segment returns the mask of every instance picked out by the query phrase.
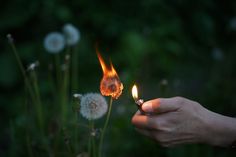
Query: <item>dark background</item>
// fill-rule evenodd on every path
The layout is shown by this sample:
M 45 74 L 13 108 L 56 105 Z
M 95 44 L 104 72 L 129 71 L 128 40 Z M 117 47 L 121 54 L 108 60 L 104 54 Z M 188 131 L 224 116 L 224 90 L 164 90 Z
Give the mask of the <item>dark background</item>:
M 28 121 L 29 117 L 25 114 L 23 105 L 25 101 L 24 82 L 16 61 L 6 38 L 8 32 L 13 35 L 20 56 L 25 67 L 36 60 L 40 61 L 40 66 L 37 70 L 41 95 L 45 102 L 50 98 L 50 82 L 48 82 L 48 65 L 53 62 L 53 55 L 46 52 L 43 46 L 43 40 L 47 33 L 54 31 L 61 31 L 63 25 L 70 22 L 81 31 L 81 39 L 78 45 L 78 93 L 99 92 L 99 85 L 102 73 L 95 51 L 95 43 L 98 42 L 102 54 L 106 59 L 111 58 L 124 86 L 123 95 L 115 102 L 106 140 L 106 156 L 123 157 L 159 156 L 164 157 L 182 157 L 186 156 L 197 157 L 201 156 L 212 157 L 235 156 L 232 150 L 196 144 L 167 149 L 161 147 L 156 143 L 136 133 L 130 122 L 132 116 L 136 110 L 131 94 L 131 88 L 134 82 L 138 84 L 142 97 L 146 100 L 159 97 L 183 96 L 197 101 L 210 110 L 229 116 L 235 116 L 236 112 L 236 82 L 236 72 L 235 68 L 236 60 L 236 0 L 200 0 L 196 1 L 186 0 L 131 0 L 127 1 L 115 0 L 111 1 L 105 0 L 94 1 L 88 0 L 12 0 L 1 2 L 0 17 L 0 115 L 0 156 L 29 156 L 25 140 L 28 134 L 25 130 L 26 124 L 34 123 Z M 37 129 L 30 130 L 31 142 L 33 146 L 37 145 Z M 47 111 L 48 117 L 54 117 L 54 111 L 48 103 L 43 104 Z M 37 147 L 34 150 L 34 156 L 50 156 Z M 66 156 L 66 147 L 58 147 L 62 153 L 58 156 Z M 163 80 L 168 81 L 167 85 L 163 91 Z M 80 147 L 77 151 L 78 154 L 85 149 Z M 61 53 L 61 58 L 65 54 Z

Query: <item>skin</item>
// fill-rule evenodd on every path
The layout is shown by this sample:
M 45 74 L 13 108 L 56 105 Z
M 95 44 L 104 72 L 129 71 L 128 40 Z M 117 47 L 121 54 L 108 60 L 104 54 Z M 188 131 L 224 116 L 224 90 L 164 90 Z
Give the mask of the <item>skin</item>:
M 132 119 L 132 122 L 138 132 L 157 141 L 161 145 L 165 147 L 171 147 L 182 144 L 193 143 L 203 143 L 215 146 L 219 146 L 226 147 L 230 146 L 236 139 L 236 119 L 218 114 L 208 110 L 202 106 L 198 103 L 182 97 L 175 97 L 171 98 L 163 98 L 155 99 L 148 101 L 143 104 L 142 109 L 148 114 L 142 115 L 138 110 Z

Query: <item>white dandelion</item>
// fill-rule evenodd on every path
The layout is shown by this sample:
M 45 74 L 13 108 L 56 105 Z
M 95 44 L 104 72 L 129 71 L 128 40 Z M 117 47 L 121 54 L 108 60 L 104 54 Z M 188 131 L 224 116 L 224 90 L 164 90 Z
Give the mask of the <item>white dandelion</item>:
M 35 68 L 39 66 L 39 61 L 36 61 L 32 63 L 28 66 L 27 71 L 31 71 L 35 70 Z
M 100 118 L 107 112 L 108 107 L 107 103 L 105 99 L 101 94 L 97 93 L 89 93 L 87 94 L 86 94 L 81 97 L 80 106 L 80 112 L 83 117 L 89 120 L 92 120 Z
M 64 24 L 63 31 L 65 36 L 66 44 L 70 46 L 76 45 L 79 41 L 80 39 L 80 31 L 75 27 L 71 24 L 66 24 L 65 26 Z
M 76 99 L 81 99 L 82 97 L 82 95 L 77 93 L 73 94 L 73 97 Z
M 65 41 L 64 37 L 61 33 L 57 32 L 52 32 L 50 33 L 45 37 L 44 42 L 44 46 L 47 51 L 51 53 L 59 53 L 65 46 Z

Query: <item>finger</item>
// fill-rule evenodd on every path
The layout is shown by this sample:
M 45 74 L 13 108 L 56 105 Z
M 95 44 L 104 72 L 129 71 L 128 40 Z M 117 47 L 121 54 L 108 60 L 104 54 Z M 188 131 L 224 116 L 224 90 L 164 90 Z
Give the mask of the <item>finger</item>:
M 146 136 L 150 138 L 153 138 L 152 132 L 150 131 L 145 129 L 135 128 L 135 130 L 141 134 Z
M 157 128 L 156 126 L 155 119 L 151 117 L 143 115 L 142 116 L 139 112 L 139 114 L 135 114 L 132 119 L 132 122 L 136 127 L 146 129 L 153 129 Z
M 159 99 L 154 99 L 146 102 L 142 105 L 142 109 L 146 112 L 151 113 L 163 113 L 167 112 L 176 111 L 179 107 L 180 106 L 178 101 L 176 99 L 178 98 L 157 98 Z
M 136 110 L 138 111 L 134 114 L 137 115 L 142 115 L 140 111 L 141 110 Z

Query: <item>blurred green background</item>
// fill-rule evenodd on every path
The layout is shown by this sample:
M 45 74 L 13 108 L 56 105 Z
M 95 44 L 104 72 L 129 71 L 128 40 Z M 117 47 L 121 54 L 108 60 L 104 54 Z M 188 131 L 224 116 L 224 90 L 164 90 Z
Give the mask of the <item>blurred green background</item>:
M 24 105 L 25 101 L 24 82 L 18 66 L 7 40 L 5 36 L 9 33 L 13 35 L 20 56 L 25 67 L 37 60 L 41 63 L 37 70 L 41 95 L 50 121 L 56 119 L 54 111 L 50 105 L 50 83 L 48 79 L 48 65 L 53 62 L 53 55 L 46 52 L 43 46 L 43 40 L 47 33 L 54 31 L 61 31 L 62 26 L 67 23 L 71 23 L 81 31 L 81 39 L 77 46 L 78 60 L 78 93 L 99 92 L 99 85 L 102 73 L 95 51 L 95 43 L 98 42 L 102 54 L 106 59 L 111 58 L 124 86 L 124 90 L 122 96 L 114 102 L 111 120 L 105 141 L 105 151 L 107 157 L 139 157 L 143 156 L 156 157 L 197 157 L 201 156 L 212 157 L 235 156 L 235 151 L 203 145 L 194 144 L 172 148 L 163 148 L 156 143 L 138 134 L 130 122 L 132 115 L 137 111 L 131 96 L 131 86 L 136 82 L 139 86 L 142 97 L 146 100 L 159 97 L 183 96 L 197 101 L 210 110 L 229 116 L 235 116 L 236 112 L 236 82 L 236 45 L 236 1 L 232 0 L 200 0 L 196 1 L 182 0 L 131 0 L 127 1 L 115 0 L 111 1 L 105 0 L 96 1 L 92 0 L 13 0 L 1 2 L 0 19 L 0 45 L 1 51 L 0 56 L 0 87 L 1 92 L 0 99 L 0 156 L 28 156 L 26 141 L 27 135 L 33 135 L 30 142 L 34 150 L 34 156 L 50 156 L 43 152 L 36 136 L 37 132 L 36 127 L 27 133 L 25 128 L 32 123 L 26 115 Z M 59 147 L 62 152 L 59 156 L 66 156 L 66 148 Z M 84 147 L 78 147 L 78 154 L 83 151 Z M 73 126 L 67 128 L 73 131 Z M 58 140 L 63 142 L 63 137 Z

